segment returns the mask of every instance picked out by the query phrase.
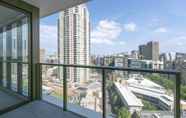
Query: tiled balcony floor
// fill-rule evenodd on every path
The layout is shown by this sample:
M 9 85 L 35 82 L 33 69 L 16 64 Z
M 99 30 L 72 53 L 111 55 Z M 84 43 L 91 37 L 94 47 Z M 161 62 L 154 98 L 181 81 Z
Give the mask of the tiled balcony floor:
M 16 93 L 11 92 L 7 90 L 0 88 L 0 114 L 8 110 L 10 110 L 17 107 L 19 105 L 24 104 L 27 100 L 26 98 L 16 94 Z
M 82 118 L 84 117 L 75 114 L 71 112 L 65 112 L 60 108 L 54 105 L 49 104 L 43 101 L 34 101 L 36 102 L 32 102 L 23 106 L 19 108 L 4 114 L 0 116 L 0 118 Z

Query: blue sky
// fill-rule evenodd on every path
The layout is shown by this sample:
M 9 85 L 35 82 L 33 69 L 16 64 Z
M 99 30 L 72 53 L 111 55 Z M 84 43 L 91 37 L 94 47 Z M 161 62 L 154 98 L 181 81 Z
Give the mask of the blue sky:
M 106 54 L 110 54 L 120 52 L 125 52 L 138 49 L 138 45 L 146 43 L 152 40 L 160 42 L 160 52 L 186 52 L 186 6 L 185 8 L 186 2 L 185 0 L 93 0 L 87 4 L 90 13 L 91 23 L 91 53 L 101 55 Z M 49 54 L 50 53 L 57 51 L 57 22 L 58 14 L 54 14 L 54 15 L 41 19 L 41 48 L 45 48 Z

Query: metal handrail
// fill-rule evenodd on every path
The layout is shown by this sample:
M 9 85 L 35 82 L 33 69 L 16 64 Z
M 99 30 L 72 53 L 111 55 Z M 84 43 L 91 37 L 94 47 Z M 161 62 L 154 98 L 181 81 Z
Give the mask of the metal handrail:
M 68 64 L 49 63 L 48 63 L 35 63 L 39 69 L 38 71 L 42 72 L 41 69 L 42 69 L 41 66 L 46 65 L 50 66 L 54 66 L 63 67 L 63 80 L 64 78 L 63 87 L 63 91 L 64 95 L 63 96 L 64 101 L 63 99 L 64 104 L 63 109 L 65 111 L 69 110 L 67 108 L 67 83 L 66 70 L 68 67 L 83 68 L 95 69 L 99 69 L 103 72 L 101 72 L 102 76 L 102 91 L 103 109 L 103 118 L 106 118 L 106 99 L 105 101 L 106 95 L 106 77 L 106 73 L 105 75 L 106 70 L 112 70 L 123 71 L 138 72 L 153 73 L 166 74 L 171 75 L 175 75 L 176 77 L 176 81 L 175 86 L 176 84 L 175 99 L 175 118 L 180 118 L 180 89 L 181 73 L 180 71 L 172 70 L 163 70 L 151 69 L 133 68 L 115 67 L 108 66 L 104 66 L 86 65 Z M 14 60 L 0 60 L 0 63 L 10 63 L 27 64 L 31 64 L 28 62 L 26 62 Z M 41 76 L 40 78 L 40 82 L 42 80 Z M 41 85 L 40 87 L 42 87 Z
M 11 61 L 7 60 L 0 60 L 0 63 L 14 63 L 25 64 L 29 64 L 29 62 L 18 61 L 14 60 L 9 60 Z
M 71 64 L 65 64 L 49 63 L 38 63 L 41 65 L 45 65 L 58 66 L 73 67 L 79 68 L 83 68 L 98 69 L 113 70 L 123 71 L 127 71 L 140 72 L 154 73 L 167 74 L 171 74 L 175 75 L 180 73 L 180 71 L 172 70 L 166 70 L 150 69 L 134 68 L 117 67 L 107 66 L 101 66 L 87 65 Z
M 176 77 L 176 81 L 175 86 L 176 84 L 175 97 L 174 105 L 175 107 L 175 118 L 180 118 L 181 115 L 180 110 L 180 89 L 181 73 L 180 71 L 170 70 L 163 70 L 149 69 L 131 68 L 115 67 L 107 66 L 103 66 L 85 65 L 67 64 L 49 63 L 38 63 L 40 67 L 41 66 L 45 65 L 52 66 L 56 66 L 63 67 L 63 86 L 63 94 L 64 92 L 63 99 L 63 105 L 64 103 L 63 110 L 66 111 L 67 109 L 67 86 L 66 69 L 67 67 L 84 68 L 94 69 L 98 69 L 102 70 L 102 91 L 103 109 L 103 118 L 106 118 L 106 85 L 106 81 L 105 76 L 106 78 L 105 70 L 112 70 L 125 71 L 140 72 L 153 73 L 166 74 L 171 75 L 175 75 Z

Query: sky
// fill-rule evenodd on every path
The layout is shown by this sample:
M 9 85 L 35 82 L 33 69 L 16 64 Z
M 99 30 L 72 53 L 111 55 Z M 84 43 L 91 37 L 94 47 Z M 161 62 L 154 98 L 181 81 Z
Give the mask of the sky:
M 86 4 L 90 12 L 91 26 L 91 54 L 102 55 L 124 52 L 128 52 L 132 50 L 138 50 L 138 46 L 141 44 L 145 44 L 150 41 L 159 41 L 160 45 L 160 52 L 186 52 L 186 6 L 186 0 L 92 0 Z M 40 31 L 41 43 L 41 48 L 46 48 L 48 55 L 57 51 L 57 25 L 58 13 L 41 19 Z

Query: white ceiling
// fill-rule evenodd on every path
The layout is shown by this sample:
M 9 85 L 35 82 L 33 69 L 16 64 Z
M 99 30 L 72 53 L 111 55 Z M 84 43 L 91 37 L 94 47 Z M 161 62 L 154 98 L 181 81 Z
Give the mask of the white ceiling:
M 44 17 L 54 13 L 65 9 L 71 7 L 85 2 L 89 0 L 23 0 L 26 1 L 28 3 L 40 8 L 40 17 Z M 3 24 L 4 25 L 11 22 L 13 20 L 14 20 L 20 16 L 24 15 L 20 12 L 13 10 L 12 9 L 1 6 L 0 7 L 0 28 Z
M 79 4 L 89 1 L 90 0 L 22 0 L 30 4 L 39 8 L 40 8 L 40 17 L 44 17 L 60 11 L 70 7 L 72 7 Z
M 19 16 L 23 14 L 21 13 L 16 11 L 2 6 L 0 6 L 0 26 L 4 25 L 10 22 L 15 19 Z

